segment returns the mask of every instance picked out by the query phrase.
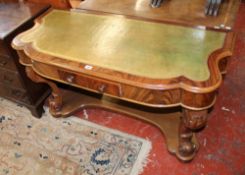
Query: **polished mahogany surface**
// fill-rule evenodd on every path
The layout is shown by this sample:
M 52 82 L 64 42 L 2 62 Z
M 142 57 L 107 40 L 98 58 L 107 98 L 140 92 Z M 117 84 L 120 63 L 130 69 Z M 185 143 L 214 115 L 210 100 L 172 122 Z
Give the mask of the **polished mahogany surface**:
M 74 61 L 85 64 L 92 66 L 97 66 L 134 75 L 156 79 L 166 79 L 184 76 L 192 80 L 199 81 L 203 81 L 209 79 L 210 73 L 207 64 L 207 59 L 212 52 L 223 47 L 226 33 L 184 27 L 157 23 L 125 18 L 120 16 L 114 16 L 89 14 L 63 11 L 54 10 L 42 19 L 42 23 L 27 34 L 20 36 L 20 41 L 24 43 L 32 43 L 34 49 L 39 52 L 61 58 L 70 61 Z
M 68 9 L 72 7 L 70 6 L 68 0 L 24 0 L 27 2 L 39 4 L 44 4 L 42 3 L 49 4 L 54 8 L 63 9 Z M 80 3 L 80 0 L 79 1 Z
M 221 60 L 223 61 L 232 54 L 233 34 L 216 31 L 210 31 L 178 26 L 174 27 L 170 24 L 158 23 L 133 19 L 119 15 L 108 15 L 86 11 L 79 13 L 52 10 L 45 17 L 36 21 L 35 27 L 18 36 L 14 39 L 12 44 L 14 48 L 18 50 L 21 57 L 20 61 L 23 65 L 30 66 L 40 75 L 68 84 L 141 104 L 148 106 L 161 107 L 177 106 L 181 105 L 192 109 L 196 108 L 201 109 L 208 108 L 213 105 L 215 98 L 215 92 L 220 85 L 222 80 L 221 74 L 224 70 L 225 66 Z M 126 27 L 123 31 L 120 25 L 121 23 Z M 160 40 L 165 35 L 166 40 Z M 205 34 L 200 37 L 198 33 Z M 119 37 L 114 36 L 116 32 Z M 175 36 L 173 31 L 177 31 Z M 196 66 L 200 66 L 197 71 Z M 108 34 L 107 30 L 111 30 Z
M 231 30 L 233 26 L 235 17 L 239 6 L 240 0 L 230 0 L 224 1 L 219 12 L 219 15 L 215 17 L 205 15 L 205 10 L 206 0 L 165 0 L 159 8 L 152 8 L 150 5 L 150 0 L 125 0 L 121 1 L 115 0 L 83 0 L 79 6 L 75 3 L 74 8 L 89 10 L 93 10 L 102 12 L 106 12 L 110 13 L 134 16 L 162 21 L 165 21 L 187 25 L 213 28 L 218 29 Z

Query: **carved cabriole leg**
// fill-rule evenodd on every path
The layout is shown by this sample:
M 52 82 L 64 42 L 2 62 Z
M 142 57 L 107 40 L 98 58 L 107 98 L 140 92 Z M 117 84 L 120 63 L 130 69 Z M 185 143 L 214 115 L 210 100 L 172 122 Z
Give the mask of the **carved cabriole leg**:
M 193 132 L 193 131 L 201 128 L 205 126 L 207 122 L 207 117 L 208 111 L 207 109 L 205 110 L 196 111 L 183 108 L 182 110 L 182 114 L 181 119 L 179 131 L 179 155 L 180 155 L 182 160 L 186 161 L 190 160 L 194 157 L 195 153 L 197 150 L 197 146 L 192 142 Z
M 45 83 L 49 85 L 51 87 L 52 91 L 51 96 L 49 98 L 49 108 L 50 112 L 53 116 L 57 116 L 55 114 L 61 110 L 62 106 L 62 97 L 59 89 L 56 85 L 56 84 L 51 81 L 48 80 L 40 76 L 36 73 L 33 71 L 32 67 L 27 66 L 25 70 L 28 77 L 33 81 L 37 83 Z

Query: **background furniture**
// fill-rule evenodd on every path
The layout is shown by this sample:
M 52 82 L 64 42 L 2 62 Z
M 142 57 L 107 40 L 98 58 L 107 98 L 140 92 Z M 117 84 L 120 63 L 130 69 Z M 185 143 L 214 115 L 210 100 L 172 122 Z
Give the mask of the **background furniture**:
M 21 32 L 28 29 L 34 24 L 33 20 L 47 10 L 51 6 L 47 5 L 40 5 L 28 3 L 0 3 L 0 96 L 4 97 L 26 106 L 29 108 L 34 116 L 39 117 L 41 116 L 43 108 L 43 103 L 45 98 L 49 93 L 48 87 L 43 85 L 33 83 L 26 75 L 25 72 L 24 67 L 19 64 L 18 60 L 18 56 L 15 50 L 11 46 L 11 42 L 14 37 Z
M 206 16 L 204 12 L 205 10 L 206 0 L 168 0 L 164 1 L 162 5 L 158 8 L 152 8 L 149 4 L 149 0 L 125 0 L 121 1 L 109 0 L 85 0 L 79 3 L 73 3 L 73 8 L 84 10 L 90 10 L 109 13 L 125 15 L 138 17 L 147 19 L 160 21 L 196 27 L 203 28 L 208 28 L 226 30 L 232 30 L 237 11 L 241 0 L 228 0 L 223 2 L 221 7 L 219 11 L 219 15 L 215 17 L 211 16 Z
M 71 7 L 68 1 L 69 0 L 24 0 L 27 2 L 35 3 L 48 4 L 52 5 L 53 8 L 64 9 L 69 9 Z
M 205 15 L 216 16 L 217 16 L 220 8 L 221 8 L 222 0 L 206 0 L 205 11 Z M 160 7 L 164 0 L 151 0 L 151 5 L 153 8 L 157 8 Z M 195 3 L 195 1 L 192 2 Z
M 69 9 L 71 7 L 68 1 L 69 0 L 0 0 L 0 3 L 11 3 L 15 2 L 16 3 L 21 2 L 25 2 L 39 4 L 48 4 L 52 5 L 53 8 L 64 9 Z

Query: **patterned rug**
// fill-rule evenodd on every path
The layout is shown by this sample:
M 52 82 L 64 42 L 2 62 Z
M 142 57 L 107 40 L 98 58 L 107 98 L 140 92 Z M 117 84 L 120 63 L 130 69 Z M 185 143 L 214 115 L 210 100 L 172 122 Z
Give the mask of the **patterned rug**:
M 92 123 L 88 121 L 73 117 L 57 119 L 50 116 L 47 110 L 41 119 L 34 118 L 26 108 L 17 105 L 7 100 L 0 98 L 0 175 L 98 175 L 136 175 L 141 173 L 146 162 L 147 156 L 151 148 L 151 144 L 149 141 Z

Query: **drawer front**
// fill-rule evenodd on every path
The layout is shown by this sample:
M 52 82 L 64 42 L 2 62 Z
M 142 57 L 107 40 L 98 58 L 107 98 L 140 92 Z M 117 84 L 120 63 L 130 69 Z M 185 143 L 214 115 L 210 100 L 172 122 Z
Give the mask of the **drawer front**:
M 23 90 L 12 88 L 7 86 L 0 83 L 0 96 L 13 100 L 14 100 L 26 103 L 26 104 L 30 104 L 30 101 L 28 99 L 27 92 Z
M 66 82 L 72 85 L 76 85 L 77 86 L 95 91 L 96 91 L 103 94 L 104 93 L 120 97 L 123 95 L 122 92 L 120 85 L 118 84 L 107 81 L 101 80 L 96 78 L 80 75 L 76 75 L 73 73 L 62 71 L 58 70 L 59 79 L 61 79 Z
M 0 68 L 0 81 L 2 84 L 16 88 L 23 88 L 21 81 L 21 80 L 18 73 L 16 72 L 8 71 Z
M 4 47 L 3 41 L 0 40 L 0 55 L 4 56 L 8 56 L 9 55 Z
M 6 56 L 0 55 L 0 70 L 2 68 L 10 70 L 17 71 L 17 69 L 14 62 L 12 58 Z

